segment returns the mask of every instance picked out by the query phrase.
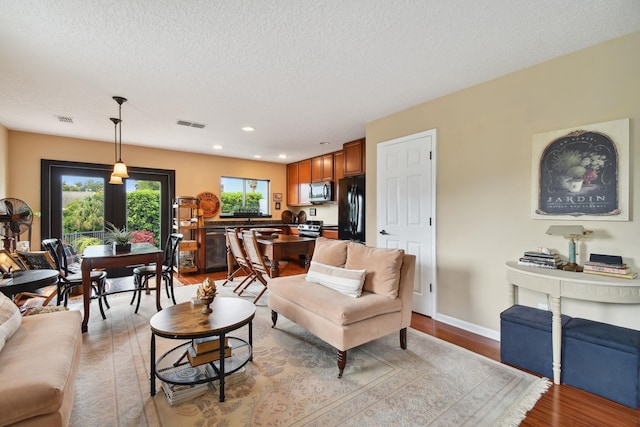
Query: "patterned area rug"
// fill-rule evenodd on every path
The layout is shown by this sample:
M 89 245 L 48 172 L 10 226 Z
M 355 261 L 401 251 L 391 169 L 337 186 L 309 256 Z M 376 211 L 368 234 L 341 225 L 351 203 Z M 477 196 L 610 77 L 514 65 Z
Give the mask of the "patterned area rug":
M 408 330 L 408 350 L 400 350 L 398 334 L 392 335 L 348 351 L 348 359 L 343 378 L 337 379 L 336 351 L 281 315 L 276 329 L 271 328 L 270 314 L 264 296 L 258 304 L 253 327 L 254 339 L 254 360 L 246 365 L 246 379 L 226 387 L 225 403 L 218 402 L 218 392 L 212 390 L 190 401 L 171 407 L 160 388 L 155 397 L 149 395 L 149 354 L 150 336 L 148 320 L 155 312 L 155 295 L 144 295 L 139 313 L 134 315 L 134 307 L 129 305 L 131 294 L 125 293 L 110 297 L 106 320 L 102 320 L 97 309 L 92 311 L 88 332 L 84 335 L 82 356 L 71 421 L 71 426 L 268 426 L 363 426 L 516 426 L 549 386 L 549 381 L 527 374 L 414 330 Z M 189 301 L 196 291 L 196 286 L 178 286 L 175 291 L 178 302 Z M 174 340 L 159 339 L 157 343 L 160 354 L 178 343 Z M 219 296 L 232 296 L 233 283 L 219 289 Z M 245 338 L 248 331 L 244 328 L 235 332 Z M 163 294 L 163 305 L 171 304 Z

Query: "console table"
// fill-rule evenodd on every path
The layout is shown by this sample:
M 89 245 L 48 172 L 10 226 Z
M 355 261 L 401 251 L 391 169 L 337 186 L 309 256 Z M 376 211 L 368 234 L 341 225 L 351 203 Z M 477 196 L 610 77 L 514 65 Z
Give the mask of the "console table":
M 640 304 L 640 279 L 625 279 L 559 270 L 521 266 L 516 261 L 510 261 L 506 263 L 510 302 L 518 304 L 518 288 L 521 287 L 547 294 L 550 298 L 552 317 L 553 379 L 555 384 L 560 384 L 561 372 L 561 342 L 562 338 L 561 315 L 561 298 L 567 298 L 607 303 L 630 304 Z

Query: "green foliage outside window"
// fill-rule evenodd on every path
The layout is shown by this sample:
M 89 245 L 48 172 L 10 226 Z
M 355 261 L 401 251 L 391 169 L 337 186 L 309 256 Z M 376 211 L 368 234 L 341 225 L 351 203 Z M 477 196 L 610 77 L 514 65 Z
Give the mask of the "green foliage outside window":
M 147 230 L 152 232 L 157 243 L 160 239 L 160 225 L 158 215 L 160 211 L 160 190 L 138 190 L 127 193 L 127 203 L 129 218 L 128 216 L 127 227 L 130 230 L 134 230 L 138 231 Z
M 158 214 L 160 210 L 160 190 L 150 189 L 127 192 L 128 229 L 138 231 L 147 230 L 151 232 L 156 243 L 160 241 L 160 226 Z M 101 231 L 104 227 L 104 205 L 102 191 L 76 200 L 66 205 L 63 217 L 63 233 Z M 69 190 L 72 191 L 87 191 L 86 187 L 79 190 Z M 87 244 L 96 244 L 95 239 Z M 87 242 L 81 242 L 85 247 Z M 148 237 L 145 241 L 149 241 Z
M 102 230 L 104 221 L 103 215 L 104 209 L 103 196 L 102 192 L 100 192 L 72 202 L 65 207 L 63 218 L 63 233 L 68 233 L 77 232 Z
M 260 200 L 264 197 L 260 192 L 248 193 L 246 195 L 246 203 L 243 207 L 243 194 L 240 190 L 236 192 L 222 192 L 221 194 L 222 214 L 232 214 L 235 212 L 244 212 L 253 211 L 258 212 L 260 208 Z

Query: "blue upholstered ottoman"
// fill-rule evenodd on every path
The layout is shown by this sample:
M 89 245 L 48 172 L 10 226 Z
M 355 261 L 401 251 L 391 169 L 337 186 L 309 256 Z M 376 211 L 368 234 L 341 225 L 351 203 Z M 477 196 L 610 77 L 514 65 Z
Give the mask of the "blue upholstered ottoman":
M 624 405 L 637 409 L 640 402 L 640 331 L 616 326 L 579 318 L 572 318 L 563 330 L 562 371 L 562 382 L 601 396 Z
M 521 368 L 548 378 L 553 378 L 552 353 L 552 312 L 519 305 L 514 305 L 501 313 L 501 345 L 500 350 L 502 362 Z M 562 326 L 568 322 L 569 317 L 562 315 Z

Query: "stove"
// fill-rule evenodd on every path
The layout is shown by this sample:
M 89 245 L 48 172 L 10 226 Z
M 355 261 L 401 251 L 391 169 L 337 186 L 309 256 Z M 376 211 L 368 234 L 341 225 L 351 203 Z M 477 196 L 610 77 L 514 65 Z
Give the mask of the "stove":
M 308 220 L 298 225 L 299 236 L 316 238 L 321 236 L 321 232 L 323 221 L 321 220 Z

